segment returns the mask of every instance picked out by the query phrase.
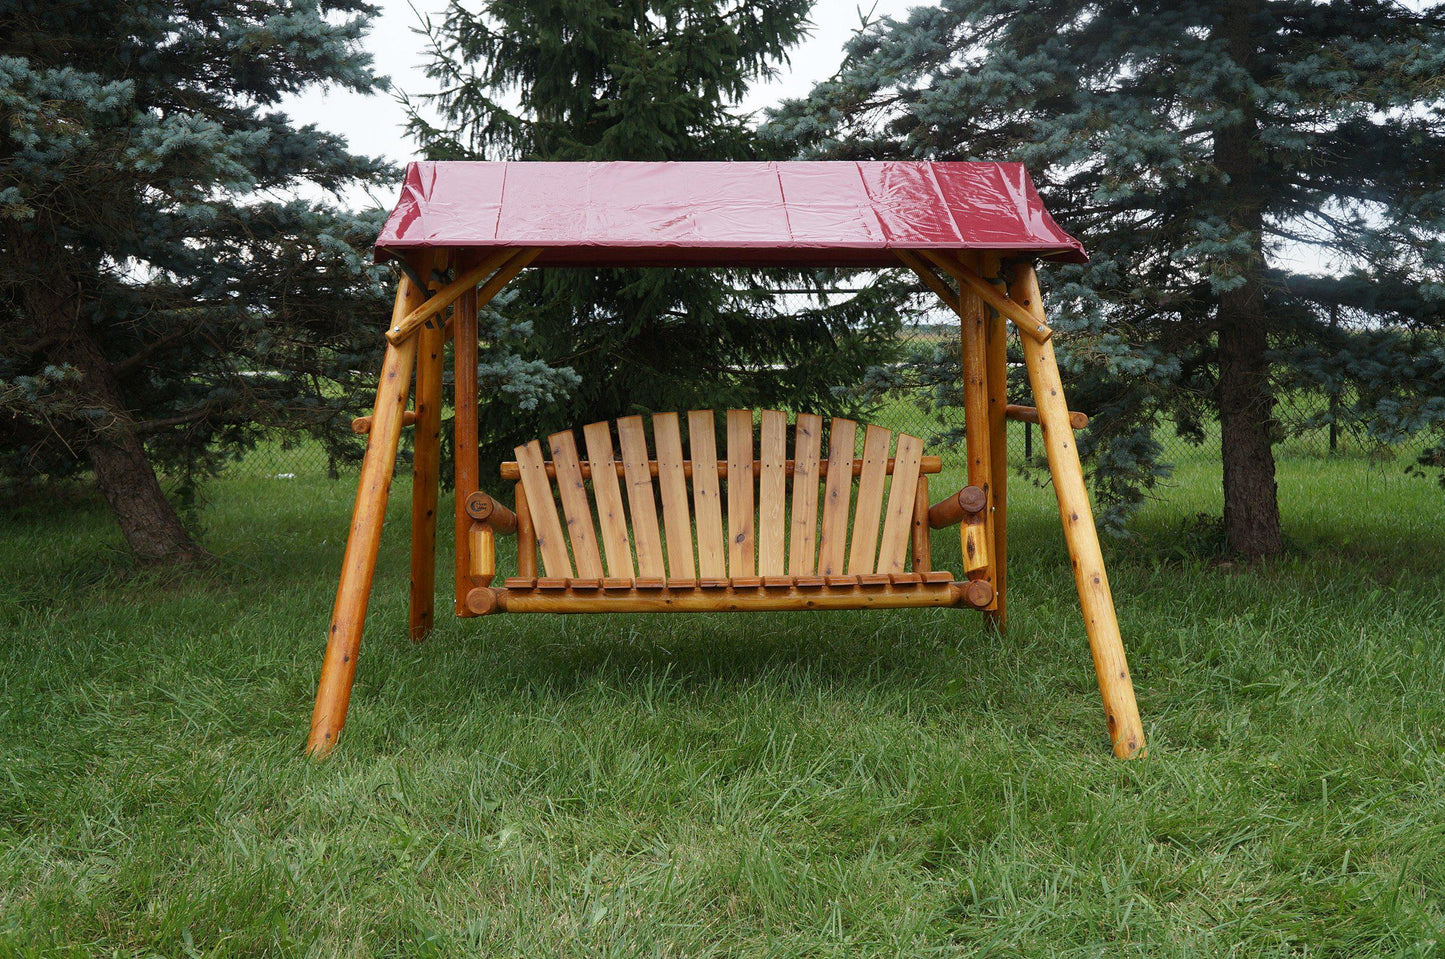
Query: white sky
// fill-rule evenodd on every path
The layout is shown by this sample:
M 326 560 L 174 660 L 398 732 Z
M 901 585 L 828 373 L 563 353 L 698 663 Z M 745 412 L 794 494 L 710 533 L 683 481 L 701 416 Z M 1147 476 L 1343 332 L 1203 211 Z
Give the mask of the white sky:
M 811 36 L 792 51 L 791 64 L 782 67 L 776 80 L 755 86 L 740 106 L 746 111 L 758 110 L 788 97 L 804 96 L 815 83 L 832 75 L 841 62 L 843 45 L 860 23 L 860 11 L 902 18 L 910 7 L 925 5 L 918 0 L 816 0 L 811 17 L 814 26 Z M 355 152 L 371 156 L 380 155 L 400 163 L 414 157 L 415 146 L 404 135 L 404 112 L 391 94 L 363 96 L 335 89 L 327 91 L 314 90 L 286 101 L 281 107 L 300 123 L 310 123 L 345 136 Z M 438 17 L 445 8 L 444 0 L 377 0 L 382 13 L 374 19 L 365 45 L 374 57 L 377 72 L 390 78 L 395 88 L 413 95 L 430 91 L 432 82 L 421 72 L 425 59 L 423 38 L 414 32 L 424 13 Z M 375 197 L 381 205 L 390 206 L 394 196 Z

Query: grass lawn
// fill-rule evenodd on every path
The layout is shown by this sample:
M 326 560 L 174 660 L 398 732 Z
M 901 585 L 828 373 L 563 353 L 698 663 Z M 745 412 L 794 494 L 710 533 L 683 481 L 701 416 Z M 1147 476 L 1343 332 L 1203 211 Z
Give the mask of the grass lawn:
M 202 520 L 222 567 L 198 579 L 127 575 L 105 509 L 88 498 L 9 505 L 0 523 L 0 955 L 498 955 L 502 956 L 791 955 L 1440 955 L 1445 935 L 1445 496 L 1436 484 L 1349 460 L 1295 459 L 1280 469 L 1291 556 L 1258 569 L 1208 563 L 1208 531 L 1178 519 L 1218 508 L 1217 476 L 1204 464 L 1185 464 L 1168 499 L 1147 509 L 1135 541 L 1110 545 L 1111 574 L 1152 752 L 1132 764 L 1113 759 L 1049 491 L 1015 484 L 1009 633 L 1000 639 L 965 611 L 640 617 L 447 617 L 424 646 L 405 641 L 405 482 L 398 483 L 349 722 L 335 758 L 317 765 L 301 757 L 351 495 L 349 480 L 223 480 L 210 485 Z M 956 537 L 936 550 L 956 569 Z

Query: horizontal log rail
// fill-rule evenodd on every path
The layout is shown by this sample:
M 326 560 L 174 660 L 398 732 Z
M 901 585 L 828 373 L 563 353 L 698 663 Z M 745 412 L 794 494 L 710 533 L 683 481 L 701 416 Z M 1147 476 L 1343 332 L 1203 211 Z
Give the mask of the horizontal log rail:
M 1038 425 L 1041 421 L 1037 408 L 1030 406 L 1007 404 L 1005 411 L 1005 415 L 1007 419 Z M 1081 430 L 1086 428 L 1090 421 L 1089 416 L 1081 412 L 1069 411 L 1068 416 L 1070 426 L 1075 430 Z
M 936 474 L 942 471 L 941 456 L 925 456 L 920 458 L 920 472 L 924 474 Z M 506 461 L 500 465 L 500 475 L 503 480 L 515 481 L 520 479 L 520 468 L 515 461 Z M 819 460 L 817 471 L 820 479 L 826 476 L 829 460 L 824 458 Z M 728 476 L 727 461 L 719 460 L 717 464 L 717 475 L 721 478 Z M 852 474 L 855 478 L 861 475 L 863 464 L 862 459 L 854 459 Z M 650 475 L 655 478 L 659 476 L 659 465 L 655 459 L 648 463 Z M 592 474 L 590 463 L 582 462 L 580 466 L 583 478 L 591 478 Z M 683 462 L 684 474 L 690 479 L 693 475 L 693 464 L 690 459 Z M 556 474 L 554 465 L 550 460 L 544 464 L 548 478 L 555 479 Z M 754 460 L 752 472 L 755 477 L 761 475 L 761 460 Z M 794 476 L 795 464 L 791 459 L 786 462 L 786 475 Z M 891 476 L 895 466 L 895 459 L 889 458 L 885 472 Z M 624 463 L 616 462 L 615 467 L 618 476 L 625 476 Z
M 532 613 L 704 612 L 783 610 L 809 610 L 975 606 L 981 598 L 985 605 L 993 600 L 970 582 L 910 582 L 894 583 L 880 574 L 872 577 L 839 577 L 852 581 L 847 585 L 782 583 L 790 577 L 744 578 L 711 582 L 694 580 L 678 586 L 659 580 L 652 584 L 606 587 L 606 580 L 535 580 L 536 586 L 516 586 L 517 579 L 509 579 L 505 588 L 479 588 L 469 591 L 467 602 L 470 611 L 479 616 L 499 612 Z M 864 582 L 881 577 L 885 582 Z M 797 577 L 803 581 L 823 577 Z
M 351 423 L 351 429 L 354 433 L 362 435 L 370 434 L 373 417 L 368 415 L 354 418 Z M 412 426 L 417 422 L 417 413 L 413 410 L 407 410 L 402 413 L 401 425 L 405 427 Z
M 988 506 L 988 495 L 982 488 L 970 485 L 931 506 L 928 513 L 929 526 L 933 529 L 942 529 L 956 525 L 967 518 L 981 513 Z
M 473 491 L 465 500 L 465 510 L 472 519 L 488 525 L 496 532 L 507 534 L 515 533 L 517 526 L 517 514 L 483 491 Z

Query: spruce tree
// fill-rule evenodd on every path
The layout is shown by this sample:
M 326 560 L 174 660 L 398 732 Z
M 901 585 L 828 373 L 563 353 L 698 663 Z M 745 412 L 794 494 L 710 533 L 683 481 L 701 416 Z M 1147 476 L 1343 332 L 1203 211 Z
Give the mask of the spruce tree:
M 1056 216 L 1085 241 L 1094 259 L 1085 267 L 1052 270 L 1081 396 L 1100 416 L 1100 470 L 1137 491 L 1157 474 L 1153 427 L 1172 422 L 1202 436 L 1206 416 L 1220 419 L 1227 545 L 1247 557 L 1274 554 L 1283 546 L 1272 450 L 1282 428 L 1274 411 L 1276 387 L 1311 384 L 1336 392 L 1352 386 L 1359 401 L 1343 409 L 1385 439 L 1426 432 L 1438 442 L 1445 419 L 1445 123 L 1441 79 L 1445 74 L 1445 5 L 1351 0 L 1232 0 L 1172 3 L 946 0 L 859 33 L 836 77 L 779 111 L 766 132 L 814 156 L 1011 159 L 1027 162 Z
M 433 49 L 427 71 L 441 91 L 415 100 L 411 128 L 429 158 L 597 161 L 742 160 L 761 158 L 754 128 L 735 106 L 753 80 L 768 76 L 805 32 L 810 0 L 488 0 L 474 7 L 453 2 L 428 29 Z M 898 322 L 896 308 L 880 288 L 786 314 L 777 298 L 748 291 L 764 284 L 828 288 L 835 276 L 826 271 L 784 277 L 776 273 L 682 269 L 552 270 L 526 277 L 503 307 L 509 325 L 527 330 L 526 352 L 551 368 L 573 372 L 569 394 L 522 411 L 507 403 L 483 403 L 479 416 L 483 461 L 505 458 L 520 438 L 640 411 L 777 405 L 828 411 L 845 403 L 834 387 L 857 381 L 867 368 L 891 356 Z
M 8 472 L 51 475 L 89 468 L 134 555 L 144 562 L 204 559 L 157 477 L 156 466 L 192 477 L 267 428 L 337 426 L 341 398 L 322 384 L 373 355 L 382 289 L 365 260 L 378 224 L 376 216 L 356 217 L 295 196 L 302 184 L 333 192 L 383 173 L 382 164 L 351 155 L 341 140 L 311 126 L 297 127 L 276 106 L 283 96 L 320 83 L 367 92 L 379 86 L 358 43 L 373 8 L 356 0 L 250 0 L 244 3 L 23 2 L 0 6 L 0 329 L 0 463 Z

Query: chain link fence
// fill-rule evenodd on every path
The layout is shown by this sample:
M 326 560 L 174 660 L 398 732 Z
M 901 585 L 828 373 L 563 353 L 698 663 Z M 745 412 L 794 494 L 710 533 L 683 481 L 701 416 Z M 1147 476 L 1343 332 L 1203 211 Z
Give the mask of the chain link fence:
M 1276 390 L 1276 415 L 1281 427 L 1276 453 L 1280 459 L 1346 456 L 1391 459 L 1395 453 L 1358 430 L 1338 422 L 1337 409 L 1348 409 L 1353 398 L 1350 394 L 1331 395 L 1292 388 Z M 355 436 L 352 457 L 335 457 L 316 441 L 303 437 L 279 435 L 261 443 L 228 465 L 222 473 L 227 478 L 272 479 L 328 478 L 339 479 L 355 475 L 364 438 Z M 963 408 L 934 409 L 930 387 L 894 384 L 890 389 L 865 398 L 866 420 L 922 437 L 948 463 L 961 463 L 964 455 L 961 445 L 946 440 L 962 436 Z M 1167 464 L 1219 464 L 1219 429 L 1215 422 L 1193 435 L 1166 426 L 1155 433 Z M 903 327 L 901 347 L 904 353 L 957 344 L 957 322 L 920 310 L 907 315 L 911 323 Z M 1008 423 L 1008 453 L 1010 464 L 1042 466 L 1042 447 L 1037 427 L 1026 422 Z M 781 295 L 785 309 L 818 305 L 819 294 L 793 291 Z M 404 471 L 410 464 L 410 430 L 406 430 L 398 466 Z M 839 288 L 824 296 L 847 296 L 855 291 Z M 1167 487 L 1159 493 L 1168 497 Z

